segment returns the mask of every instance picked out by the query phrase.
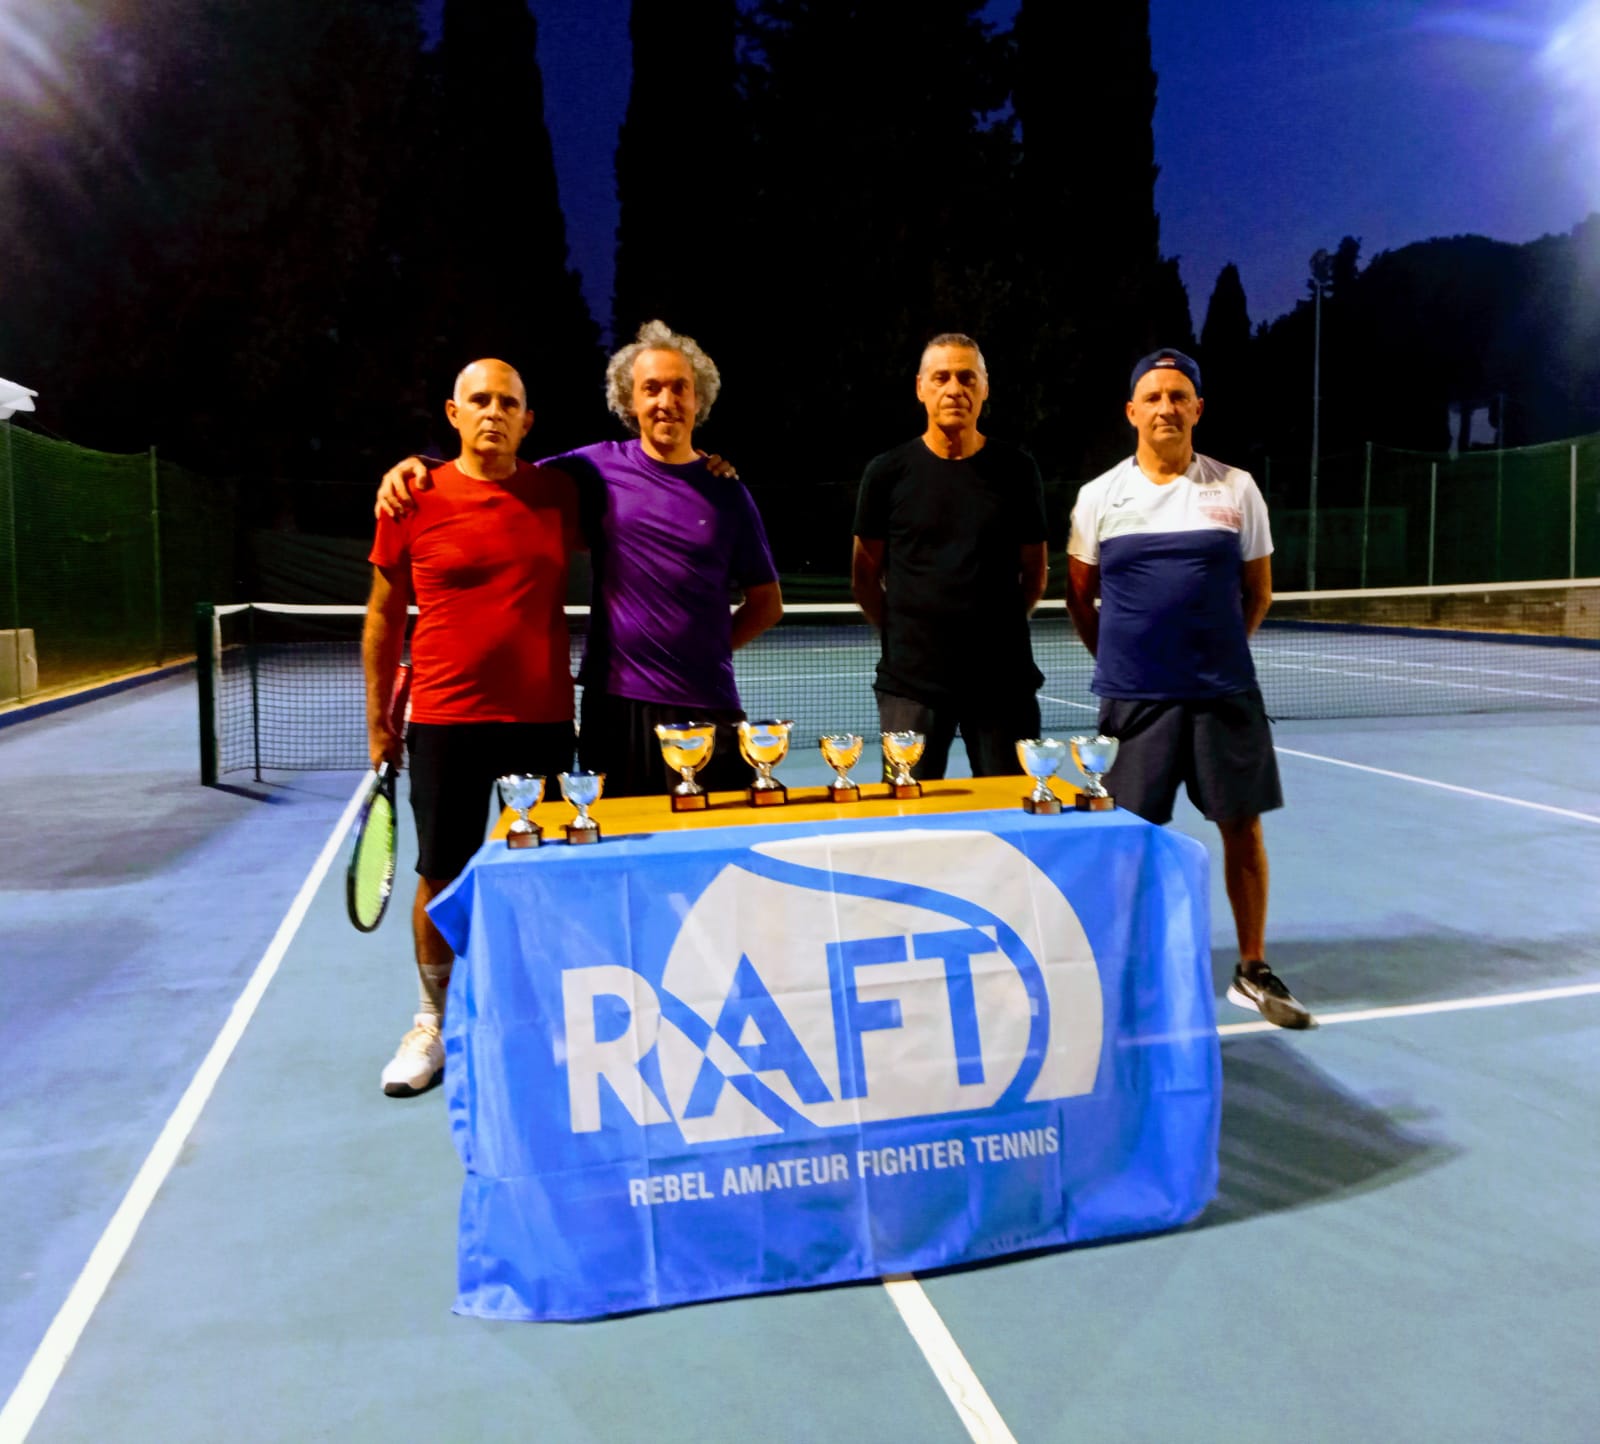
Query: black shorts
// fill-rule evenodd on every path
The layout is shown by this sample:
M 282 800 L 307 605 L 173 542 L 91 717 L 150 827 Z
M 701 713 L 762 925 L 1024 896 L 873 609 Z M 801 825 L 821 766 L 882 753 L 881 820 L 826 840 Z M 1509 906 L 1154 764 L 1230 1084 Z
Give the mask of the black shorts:
M 743 790 L 754 778 L 754 769 L 742 759 L 738 746 L 737 723 L 745 717 L 741 711 L 645 702 L 619 697 L 586 686 L 582 694 L 579 748 L 583 768 L 606 774 L 605 796 L 664 796 L 681 779 L 666 768 L 655 726 L 689 721 L 717 725 L 712 757 L 697 775 L 698 784 L 707 791 Z
M 430 880 L 447 881 L 459 875 L 483 841 L 489 820 L 500 812 L 499 800 L 493 796 L 495 778 L 512 772 L 532 773 L 547 777 L 546 796 L 560 797 L 555 777 L 573 766 L 574 732 L 571 722 L 543 723 L 483 722 L 448 724 L 412 723 L 407 734 L 410 792 L 418 839 L 417 873 Z
M 1016 752 L 1017 741 L 1040 735 L 1040 708 L 1035 692 L 990 695 L 962 704 L 931 705 L 880 690 L 876 691 L 880 724 L 883 731 L 916 731 L 925 735 L 924 753 L 912 773 L 918 780 L 940 780 L 946 777 L 950 750 L 958 728 L 965 744 L 972 777 L 1020 775 L 1024 772 Z
M 1100 732 L 1120 739 L 1116 762 L 1104 780 L 1119 806 L 1155 824 L 1170 822 L 1178 785 L 1183 783 L 1190 799 L 1209 821 L 1223 822 L 1254 817 L 1282 806 L 1283 799 L 1270 726 L 1258 689 L 1218 698 L 1193 700 L 1102 699 L 1099 717 Z

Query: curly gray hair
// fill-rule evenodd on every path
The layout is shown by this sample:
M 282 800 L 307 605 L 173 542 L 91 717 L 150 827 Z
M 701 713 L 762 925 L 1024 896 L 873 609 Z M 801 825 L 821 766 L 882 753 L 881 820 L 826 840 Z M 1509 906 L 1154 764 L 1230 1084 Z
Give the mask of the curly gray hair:
M 638 432 L 639 426 L 633 407 L 634 364 L 640 354 L 654 350 L 667 350 L 680 353 L 690 365 L 694 380 L 696 403 L 696 425 L 707 420 L 720 389 L 720 373 L 711 359 L 692 338 L 675 333 L 661 320 L 651 320 L 641 326 L 634 340 L 617 351 L 609 360 L 606 371 L 606 394 L 608 407 L 631 431 Z

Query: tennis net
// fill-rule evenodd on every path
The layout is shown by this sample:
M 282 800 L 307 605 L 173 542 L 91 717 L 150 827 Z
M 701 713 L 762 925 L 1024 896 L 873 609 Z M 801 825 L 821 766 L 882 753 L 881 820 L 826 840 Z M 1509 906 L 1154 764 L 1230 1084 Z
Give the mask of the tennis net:
M 1283 719 L 1600 709 L 1600 578 L 1580 581 L 1282 594 L 1252 644 L 1268 714 Z M 198 609 L 202 779 L 250 770 L 356 770 L 367 766 L 360 607 L 242 604 Z M 878 730 L 872 685 L 878 652 L 877 636 L 853 605 L 790 606 L 777 627 L 734 656 L 741 697 L 749 716 L 790 718 L 798 739 L 847 730 L 870 735 Z M 1091 658 L 1077 638 L 1061 601 L 1042 603 L 1032 621 L 1034 653 L 1046 680 L 1040 692 L 1043 732 L 1078 731 L 1095 720 Z M 582 651 L 589 610 L 568 608 L 574 671 Z

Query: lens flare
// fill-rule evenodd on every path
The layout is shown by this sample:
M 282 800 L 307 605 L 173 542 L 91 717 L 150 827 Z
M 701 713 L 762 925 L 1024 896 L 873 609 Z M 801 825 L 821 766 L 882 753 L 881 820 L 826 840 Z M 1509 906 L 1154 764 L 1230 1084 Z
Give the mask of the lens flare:
M 1570 159 L 1573 177 L 1589 207 L 1600 207 L 1600 0 L 1583 0 L 1552 33 L 1538 54 L 1538 67 L 1550 89 L 1552 123 Z

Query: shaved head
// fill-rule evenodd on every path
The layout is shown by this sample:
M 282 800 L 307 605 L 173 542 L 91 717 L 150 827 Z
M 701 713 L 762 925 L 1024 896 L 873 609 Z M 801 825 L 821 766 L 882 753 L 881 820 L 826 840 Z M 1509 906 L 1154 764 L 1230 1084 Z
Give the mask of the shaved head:
M 474 390 L 485 389 L 485 384 L 489 382 L 493 389 L 506 389 L 507 377 L 526 405 L 526 390 L 520 374 L 509 363 L 493 358 L 483 358 L 469 363 L 458 373 L 453 389 L 452 398 L 458 405 Z

